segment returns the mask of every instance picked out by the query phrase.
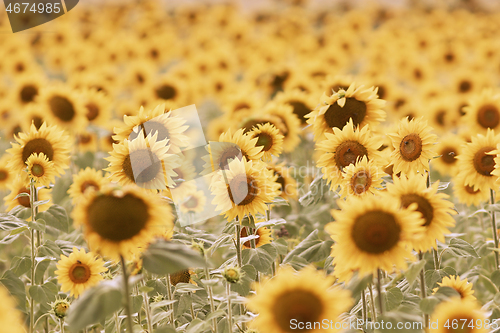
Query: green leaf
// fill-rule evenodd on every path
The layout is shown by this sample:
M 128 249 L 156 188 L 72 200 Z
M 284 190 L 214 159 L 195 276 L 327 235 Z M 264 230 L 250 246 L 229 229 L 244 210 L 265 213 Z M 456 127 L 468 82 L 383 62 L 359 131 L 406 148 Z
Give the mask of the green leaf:
M 252 265 L 257 270 L 263 273 L 267 273 L 270 269 L 277 255 L 277 251 L 271 244 L 266 244 L 262 246 L 255 249 L 244 249 L 242 252 L 242 259 L 243 263 Z
M 155 329 L 154 328 L 153 333 L 176 333 L 176 330 L 173 328 L 167 327 L 163 327 L 165 328 L 161 328 Z
M 413 314 L 404 312 L 388 312 L 378 318 L 378 322 L 381 323 L 382 321 L 385 323 L 380 325 L 381 330 L 376 330 L 376 332 L 389 333 L 399 332 L 410 333 L 423 333 L 423 328 L 422 317 L 418 315 Z M 402 325 L 402 328 L 398 329 L 398 325 Z
M 146 286 L 141 286 L 140 288 L 139 286 L 139 291 L 144 293 L 148 293 L 155 290 L 154 288 Z
M 22 219 L 10 214 L 0 213 L 0 231 L 10 231 L 18 229 L 26 226 L 26 222 Z
M 283 263 L 287 263 L 294 256 L 298 256 L 303 258 L 310 263 L 320 261 L 326 259 L 330 255 L 331 251 L 331 246 L 333 245 L 333 241 L 329 240 L 323 242 L 318 236 L 318 231 L 319 230 L 315 229 L 284 258 Z
M 266 227 L 273 226 L 281 225 L 286 224 L 286 221 L 284 219 L 280 218 L 276 219 L 270 219 L 269 221 L 265 221 L 261 222 L 255 224 L 256 228 Z
M 251 287 L 252 282 L 255 280 L 256 274 L 256 269 L 251 265 L 244 265 L 241 269 L 244 274 L 238 283 L 234 283 L 230 284 L 231 290 L 236 292 L 240 295 L 242 296 L 246 296 L 250 293 Z
M 141 310 L 143 302 L 143 296 L 141 295 L 134 295 L 136 296 L 131 296 L 132 304 L 132 312 L 133 314 L 137 313 Z
M 198 290 L 202 290 L 203 288 L 197 286 L 190 283 L 185 283 L 179 282 L 175 287 L 175 291 L 173 292 L 182 293 L 190 293 L 195 292 Z
M 150 272 L 155 274 L 162 275 L 171 274 L 180 271 L 180 270 L 205 266 L 205 262 L 200 253 L 184 245 L 163 240 L 159 240 L 148 248 L 143 255 L 143 267 Z
M 120 284 L 115 280 L 110 281 L 102 281 L 96 286 L 88 290 L 75 301 L 74 301 L 69 309 L 66 321 L 73 331 L 81 330 L 92 324 L 99 323 L 107 317 L 111 315 L 122 307 L 122 294 L 120 288 Z
M 281 197 L 275 197 L 272 202 L 272 205 L 276 206 L 280 206 L 284 205 L 288 206 L 289 204 L 289 202 Z
M 46 240 L 43 244 L 43 245 L 38 248 L 38 255 L 40 256 L 44 256 L 56 258 L 60 258 L 60 255 L 63 254 L 60 247 L 54 241 L 50 240 Z
M 29 288 L 29 294 L 37 303 L 45 305 L 49 303 L 54 301 L 58 292 L 58 287 L 54 282 L 50 281 L 42 285 L 34 285 Z
M 17 256 L 13 258 L 11 265 L 11 271 L 16 275 L 20 277 L 21 276 L 27 272 L 30 271 L 31 265 L 31 258 L 27 256 L 23 257 L 22 257 Z
M 434 295 L 439 298 L 443 298 L 445 299 L 455 297 L 459 297 L 460 295 L 454 288 L 443 286 L 444 287 L 439 287 L 437 291 L 436 291 Z
M 479 258 L 479 256 L 474 248 L 469 243 L 464 240 L 458 238 L 454 238 L 450 240 L 450 245 L 449 243 L 448 251 L 452 252 L 455 256 L 460 257 L 470 257 Z
M 490 279 L 496 286 L 500 286 L 500 271 L 498 270 L 494 270 L 492 274 Z
M 15 207 L 10 211 L 9 210 L 9 214 L 13 215 L 18 218 L 22 220 L 25 220 L 31 216 L 31 208 L 25 207 L 21 205 L 19 205 Z
M 429 296 L 426 298 L 421 300 L 419 306 L 420 310 L 424 313 L 429 315 L 433 313 L 434 309 L 440 302 L 440 301 L 437 297 L 433 296 Z
M 296 255 L 295 255 L 286 263 L 290 265 L 294 268 L 294 269 L 298 271 L 309 265 L 309 263 L 303 258 Z
M 419 275 L 422 270 L 425 266 L 426 265 L 426 261 L 427 260 L 423 259 L 419 261 L 411 264 L 408 269 L 404 274 L 410 286 L 412 286 L 414 282 Z
M 253 218 L 251 219 L 246 216 L 241 220 L 241 226 L 244 227 L 256 228 L 255 223 Z
M 17 302 L 17 306 L 22 312 L 27 313 L 26 308 L 26 293 L 25 286 L 22 280 L 11 270 L 6 270 L 0 279 L 0 281 L 10 293 L 10 294 L 16 298 Z
M 271 244 L 276 250 L 279 255 L 286 255 L 288 251 L 288 245 L 287 241 L 283 238 L 279 238 L 275 240 L 271 243 Z
M 231 240 L 233 237 L 233 235 L 224 233 L 216 239 L 216 240 L 212 245 L 210 248 L 210 253 L 212 254 L 218 249 L 221 247 L 232 244 Z
M 52 205 L 47 211 L 38 213 L 35 220 L 41 219 L 45 220 L 47 226 L 50 226 L 58 230 L 62 231 L 66 233 L 69 232 L 69 220 L 66 211 L 63 207 L 56 205 Z
M 45 257 L 41 258 L 37 257 L 36 260 L 37 262 L 35 268 L 35 282 L 40 285 L 43 281 L 44 276 L 45 272 L 49 266 L 53 258 L 47 257 Z
M 36 230 L 41 232 L 45 232 L 46 226 L 46 224 L 44 220 L 42 219 L 38 219 L 38 220 L 34 222 L 30 221 L 28 223 L 28 227 L 31 229 Z
M 355 276 L 349 283 L 347 287 L 347 289 L 351 290 L 352 294 L 356 299 L 360 298 L 361 292 L 365 290 L 372 281 L 373 280 L 372 275 L 373 274 L 369 274 L 361 279 L 356 275 Z
M 385 299 L 386 301 L 386 307 L 387 311 L 390 311 L 396 308 L 400 305 L 403 300 L 404 296 L 402 292 L 399 288 L 395 287 L 394 287 L 387 290 Z
M 209 328 L 209 323 L 198 318 L 197 318 L 193 320 L 192 320 L 187 327 L 185 332 L 188 333 L 198 333 L 203 332 L 207 329 Z

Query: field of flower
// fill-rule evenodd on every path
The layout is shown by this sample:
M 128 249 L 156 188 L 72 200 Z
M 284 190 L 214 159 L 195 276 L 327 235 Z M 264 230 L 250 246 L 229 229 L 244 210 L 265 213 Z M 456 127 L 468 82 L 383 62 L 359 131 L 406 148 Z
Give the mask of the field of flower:
M 500 247 L 495 212 L 500 210 L 496 193 L 500 188 L 500 32 L 500 12 L 484 9 L 475 1 L 449 1 L 446 8 L 415 1 L 405 8 L 372 4 L 355 7 L 348 1 L 321 2 L 321 6 L 311 6 L 307 0 L 276 0 L 254 11 L 242 10 L 235 2 L 172 5 L 158 0 L 95 3 L 79 6 L 58 19 L 24 32 L 11 34 L 7 14 L 0 13 L 0 247 L 0 333 L 66 332 L 235 333 L 336 332 L 428 332 L 475 333 L 500 331 Z

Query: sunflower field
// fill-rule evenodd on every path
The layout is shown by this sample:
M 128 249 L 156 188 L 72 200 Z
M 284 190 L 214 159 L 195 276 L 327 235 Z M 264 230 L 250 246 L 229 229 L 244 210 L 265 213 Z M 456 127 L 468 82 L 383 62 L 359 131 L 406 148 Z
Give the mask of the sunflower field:
M 321 1 L 313 0 L 235 1 L 190 1 L 132 0 L 83 2 L 54 21 L 14 34 L 6 12 L 0 7 L 0 199 L 0 333 L 98 332 L 157 333 L 427 332 L 456 333 L 500 332 L 500 251 L 496 212 L 500 210 L 500 62 L 500 6 L 496 1 L 462 0 L 434 1 Z

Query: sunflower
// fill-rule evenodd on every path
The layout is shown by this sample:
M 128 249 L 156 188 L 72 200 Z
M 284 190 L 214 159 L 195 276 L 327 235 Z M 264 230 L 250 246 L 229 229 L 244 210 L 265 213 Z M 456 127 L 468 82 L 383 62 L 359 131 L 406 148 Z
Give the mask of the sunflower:
M 438 156 L 440 157 L 433 160 L 431 166 L 437 170 L 441 175 L 447 175 L 451 176 L 455 175 L 458 171 L 457 167 L 458 161 L 457 157 L 461 154 L 461 147 L 463 140 L 458 135 L 454 134 L 448 134 L 439 138 L 439 142 L 436 146 L 435 150 Z
M 23 106 L 34 102 L 42 87 L 46 84 L 43 76 L 39 75 L 33 75 L 29 74 L 27 75 L 23 75 L 16 78 L 15 85 L 13 92 L 15 101 L 17 101 L 18 105 Z
M 333 127 L 333 134 L 329 133 L 325 133 L 326 139 L 317 143 L 316 148 L 322 154 L 317 162 L 317 166 L 321 168 L 324 175 L 323 178 L 328 180 L 332 190 L 335 190 L 342 180 L 342 174 L 347 166 L 355 163 L 360 157 L 367 156 L 368 161 L 374 159 L 376 163 L 382 158 L 378 150 L 382 143 L 377 137 L 372 136 L 368 127 L 358 128 L 354 128 L 352 120 L 349 121 L 342 130 Z
M 483 191 L 487 191 L 492 188 L 495 188 L 495 181 L 497 177 L 494 177 L 495 163 L 494 156 L 497 152 L 495 150 L 498 142 L 500 142 L 500 137 L 494 133 L 494 130 L 488 129 L 486 135 L 479 134 L 471 137 L 471 142 L 462 146 L 462 153 L 457 157 L 458 161 L 457 166 L 459 171 L 459 175 L 463 175 L 464 179 L 464 185 L 472 186 L 474 190 L 479 189 Z
M 490 192 L 486 189 L 479 189 L 481 188 L 474 189 L 473 186 L 465 185 L 465 178 L 466 174 L 462 174 L 456 175 L 452 178 L 453 184 L 453 191 L 454 195 L 458 200 L 458 202 L 465 204 L 469 206 L 473 205 L 477 207 L 482 203 L 488 202 L 490 199 Z
M 185 196 L 180 204 L 180 211 L 184 213 L 202 213 L 205 209 L 206 201 L 206 197 L 203 191 L 202 190 L 198 191 L 194 191 L 189 193 Z M 178 200 L 173 200 L 176 201 Z
M 164 189 L 174 183 L 172 179 L 176 175 L 173 169 L 178 166 L 177 161 L 177 155 L 167 154 L 169 150 L 169 146 L 166 139 L 159 141 L 157 139 L 159 133 L 155 131 L 154 135 L 149 134 L 145 139 L 141 134 L 131 141 L 125 140 L 118 144 L 113 144 L 113 150 L 110 157 L 106 158 L 109 162 L 109 167 L 103 170 L 111 172 L 111 180 L 116 181 L 124 185 L 134 183 L 143 188 L 153 190 Z
M 15 178 L 15 174 L 12 170 L 12 169 L 7 166 L 9 159 L 10 161 L 9 155 L 5 154 L 0 158 L 0 190 L 5 189 L 6 189 L 8 184 Z
M 48 126 L 44 122 L 38 130 L 33 123 L 28 133 L 21 133 L 15 139 L 18 144 L 12 142 L 12 147 L 6 151 L 13 156 L 9 162 L 9 167 L 13 170 L 21 170 L 25 169 L 28 158 L 34 153 L 43 153 L 47 157 L 49 161 L 53 162 L 57 177 L 64 173 L 64 169 L 69 167 L 70 152 L 71 142 L 68 136 L 56 126 Z
M 484 134 L 488 128 L 498 131 L 500 128 L 500 93 L 491 89 L 484 89 L 478 94 L 474 94 L 466 105 L 462 110 L 466 113 L 464 117 L 462 117 L 464 123 L 475 133 L 480 133 Z
M 262 150 L 264 153 L 262 157 L 263 161 L 269 161 L 272 159 L 272 155 L 276 156 L 280 155 L 283 149 L 283 135 L 279 134 L 280 133 L 278 129 L 272 125 L 268 123 L 263 125 L 259 124 L 251 130 L 248 134 L 250 138 L 257 138 L 256 147 L 263 146 Z
M 25 106 L 24 109 L 22 116 L 23 120 L 23 128 L 30 128 L 31 124 L 34 124 L 36 129 L 39 130 L 41 126 L 44 122 L 45 117 L 46 117 L 44 109 L 38 104 L 34 103 L 30 103 Z
M 280 164 L 267 164 L 267 168 L 272 171 L 274 176 L 277 176 L 276 182 L 280 185 L 280 196 L 286 200 L 291 199 L 297 199 L 297 183 L 295 179 L 290 175 L 290 168 L 286 167 L 284 162 Z
M 56 173 L 54 167 L 53 162 L 49 161 L 45 154 L 41 153 L 34 153 L 27 159 L 27 166 L 28 176 L 37 183 L 40 183 L 41 185 L 48 186 L 52 183 L 55 183 L 55 179 Z
M 234 124 L 236 124 L 235 128 L 244 129 L 245 134 L 258 124 L 262 124 L 269 123 L 273 125 L 280 130 L 281 134 L 287 133 L 287 126 L 283 122 L 282 118 L 278 117 L 277 115 L 273 115 L 269 113 L 265 113 L 261 110 L 257 112 L 258 111 L 252 110 L 242 110 L 234 115 Z M 265 106 L 274 105 L 276 103 L 269 103 Z M 291 111 L 288 107 L 287 110 Z
M 394 149 L 391 156 L 392 162 L 394 165 L 394 173 L 400 173 L 407 174 L 413 172 L 422 172 L 429 169 L 429 160 L 433 158 L 435 154 L 431 149 L 437 140 L 437 136 L 431 133 L 432 129 L 427 125 L 427 121 L 420 118 L 409 120 L 408 117 L 400 121 L 398 129 L 395 133 L 390 133 L 387 135 L 391 138 Z
M 7 329 L 9 333 L 25 333 L 24 321 L 21 312 L 16 307 L 16 302 L 14 298 L 10 294 L 6 288 L 2 285 L 0 285 L 0 327 Z
M 381 188 L 382 182 L 382 177 L 384 174 L 373 161 L 368 161 L 367 156 L 365 155 L 358 159 L 355 164 L 351 164 L 345 168 L 345 171 L 342 175 L 343 178 L 340 186 L 342 190 L 342 196 L 346 197 L 351 195 L 360 196 L 368 194 L 375 194 L 377 190 Z
M 271 232 L 272 232 L 270 228 L 264 227 L 260 227 L 262 228 L 258 228 L 255 232 L 255 235 L 259 236 L 259 237 L 255 239 L 255 247 L 258 247 L 271 243 L 272 239 Z M 247 232 L 247 228 L 242 228 L 241 230 L 240 237 L 243 238 L 248 236 Z M 243 248 L 249 249 L 252 248 L 251 245 L 251 241 L 245 241 L 247 242 L 243 243 Z M 261 221 L 256 221 L 259 222 L 263 222 Z
M 171 178 L 173 182 L 171 185 L 169 183 L 169 188 L 174 199 L 175 202 L 180 201 L 187 197 L 192 192 L 196 190 L 196 183 L 192 181 L 197 177 L 196 169 L 195 167 L 193 158 L 186 156 L 183 153 L 177 154 L 179 161 L 179 166 L 173 169 L 177 176 Z M 177 201 L 176 198 L 180 198 Z
M 341 210 L 333 210 L 332 214 L 336 221 L 326 225 L 325 230 L 330 233 L 335 243 L 332 247 L 331 255 L 337 270 L 342 272 L 359 270 L 360 276 L 376 273 L 377 268 L 391 272 L 395 269 L 407 269 L 406 259 L 414 259 L 410 247 L 418 236 L 424 232 L 423 226 L 424 222 L 421 216 L 415 211 L 399 209 L 399 204 L 386 195 L 377 196 L 351 197 L 346 201 L 338 200 L 337 202 Z
M 283 150 L 286 152 L 292 152 L 297 146 L 300 142 L 300 121 L 297 116 L 293 112 L 293 107 L 285 104 L 277 104 L 273 102 L 269 102 L 264 107 L 262 111 L 263 113 L 276 118 L 281 121 L 277 124 L 269 123 L 279 129 L 280 132 L 283 136 Z M 278 125 L 282 124 L 282 126 Z
M 439 184 L 439 181 L 434 183 L 431 187 L 426 188 L 426 177 L 422 175 L 414 175 L 409 177 L 403 176 L 399 178 L 396 177 L 393 184 L 387 184 L 387 190 L 389 194 L 398 200 L 402 208 L 408 208 L 419 212 L 424 220 L 423 226 L 425 230 L 423 237 L 416 241 L 413 245 L 415 250 L 425 252 L 432 248 L 437 249 L 436 239 L 444 244 L 445 240 L 444 235 L 450 233 L 449 228 L 455 227 L 455 221 L 451 215 L 457 214 L 453 209 L 453 203 L 447 200 L 448 195 L 441 193 L 437 193 Z
M 74 176 L 73 174 L 72 183 L 67 192 L 72 200 L 73 204 L 76 204 L 83 196 L 88 189 L 92 188 L 98 192 L 106 182 L 101 172 L 89 167 L 85 168 L 87 169 L 81 170 L 76 174 Z
M 292 268 L 288 266 L 279 270 L 276 276 L 259 284 L 254 284 L 257 293 L 248 299 L 247 306 L 251 311 L 260 314 L 252 321 L 251 325 L 263 332 L 291 333 L 296 331 L 291 324 L 295 321 L 307 323 L 321 322 L 324 317 L 334 321 L 338 320 L 340 314 L 349 309 L 353 302 L 350 296 L 350 292 L 338 286 L 332 287 L 334 281 L 333 277 L 325 275 L 311 266 L 306 267 L 296 274 Z M 307 331 L 314 332 L 320 332 L 315 329 Z
M 207 132 L 207 136 L 210 141 L 217 141 L 221 134 L 222 134 L 227 131 L 233 127 L 232 125 L 233 121 L 230 116 L 224 115 L 213 119 L 209 122 Z
M 75 246 L 72 253 L 67 257 L 61 254 L 61 259 L 57 264 L 57 270 L 55 271 L 58 281 L 61 285 L 61 290 L 65 292 L 70 292 L 70 296 L 77 298 L 87 289 L 99 283 L 103 278 L 101 274 L 107 270 L 102 259 L 98 258 L 91 252 L 87 253 L 82 247 L 79 251 Z
M 219 170 L 212 179 L 211 188 L 214 197 L 212 204 L 217 205 L 216 209 L 225 214 L 229 222 L 237 217 L 242 220 L 245 215 L 249 214 L 264 213 L 267 209 L 266 203 L 272 202 L 275 197 L 279 195 L 279 184 L 275 182 L 276 178 L 271 171 L 266 168 L 263 162 L 234 159 L 228 163 L 228 169 Z
M 346 91 L 342 89 L 335 93 L 329 96 L 324 93 L 317 107 L 310 113 L 306 115 L 307 123 L 313 125 L 315 140 L 321 140 L 325 133 L 332 133 L 334 128 L 342 129 L 352 118 L 353 125 L 362 127 L 369 125 L 373 126 L 384 120 L 386 115 L 382 108 L 386 102 L 377 98 L 377 89 L 372 87 L 367 89 L 362 86 L 358 86 L 353 82 Z
M 122 142 L 125 140 L 132 140 L 136 138 L 140 135 L 147 135 L 156 133 L 159 141 L 167 139 L 170 146 L 170 152 L 177 153 L 181 151 L 181 148 L 189 146 L 189 138 L 183 134 L 188 128 L 185 124 L 186 120 L 176 115 L 175 116 L 170 112 L 165 112 L 165 104 L 161 104 L 150 110 L 146 111 L 142 106 L 137 116 L 124 116 L 124 121 L 125 125 L 121 127 L 115 127 L 114 131 L 116 134 L 112 137 L 117 141 Z
M 436 327 L 431 326 L 428 332 L 443 333 L 457 333 L 461 332 L 474 333 L 485 333 L 490 331 L 486 327 L 487 314 L 482 310 L 477 302 L 470 300 L 461 299 L 457 297 L 448 301 L 442 302 L 436 306 L 431 317 L 431 323 L 439 323 Z M 458 323 L 457 328 L 454 328 L 453 323 Z M 448 323 L 447 327 L 444 326 Z
M 76 140 L 78 149 L 77 151 L 82 152 L 91 152 L 95 153 L 97 151 L 98 147 L 98 141 L 97 134 L 94 132 L 82 132 L 81 134 L 77 134 L 76 136 Z
M 30 200 L 29 196 L 20 196 L 16 198 L 19 194 L 25 193 L 30 195 L 29 180 L 23 173 L 17 177 L 10 183 L 7 186 L 10 192 L 10 194 L 4 197 L 5 204 L 7 205 L 6 211 L 10 211 L 17 206 L 22 206 L 25 208 L 31 208 Z M 42 188 L 37 192 L 38 196 L 37 201 L 43 201 L 51 199 L 51 189 Z M 39 212 L 47 210 L 51 205 L 50 201 L 46 203 L 38 206 L 37 206 Z
M 105 125 L 109 120 L 111 116 L 111 101 L 109 97 L 103 91 L 98 91 L 94 88 L 95 89 L 87 89 L 82 92 L 82 99 L 84 106 L 86 109 L 86 117 L 89 122 L 96 125 Z
M 287 90 L 283 92 L 279 92 L 272 100 L 279 104 L 286 104 L 292 106 L 292 111 L 297 117 L 300 121 L 302 126 L 307 126 L 307 119 L 304 117 L 308 114 L 314 109 L 314 103 L 308 93 L 302 91 L 297 89 Z
M 194 271 L 189 269 L 185 269 L 169 275 L 170 283 L 174 286 L 175 286 L 179 283 L 190 283 L 194 285 L 197 285 L 195 281 L 193 281 L 191 277 L 194 273 Z
M 173 77 L 174 76 L 166 76 L 162 78 L 152 86 L 155 96 L 158 99 L 168 101 L 173 101 L 181 103 L 181 104 L 187 99 L 186 94 L 189 91 L 183 81 Z
M 116 260 L 121 255 L 127 259 L 139 252 L 155 237 L 163 234 L 173 228 L 173 218 L 170 206 L 155 194 L 145 191 L 134 185 L 129 185 L 122 188 L 110 185 L 102 187 L 100 191 L 89 190 L 77 204 L 73 212 L 73 216 L 75 227 L 84 226 L 84 235 L 92 250 Z
M 477 297 L 473 297 L 474 291 L 472 290 L 473 284 L 467 281 L 467 279 L 461 280 L 459 276 L 446 276 L 441 280 L 443 281 L 438 283 L 439 287 L 450 287 L 454 289 L 459 293 L 462 300 L 471 301 L 475 301 Z M 435 293 L 440 288 L 436 288 L 432 291 Z

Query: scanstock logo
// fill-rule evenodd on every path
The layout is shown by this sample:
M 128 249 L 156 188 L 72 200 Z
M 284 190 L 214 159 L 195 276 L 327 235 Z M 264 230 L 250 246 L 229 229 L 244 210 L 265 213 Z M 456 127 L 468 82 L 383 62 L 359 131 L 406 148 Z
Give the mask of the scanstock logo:
M 6 8 L 11 27 L 14 33 L 32 28 L 53 20 L 65 14 L 74 8 L 78 4 L 79 0 L 27 0 L 3 0 Z

